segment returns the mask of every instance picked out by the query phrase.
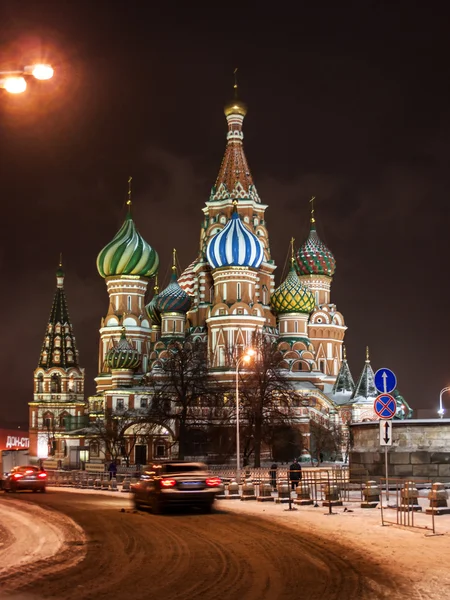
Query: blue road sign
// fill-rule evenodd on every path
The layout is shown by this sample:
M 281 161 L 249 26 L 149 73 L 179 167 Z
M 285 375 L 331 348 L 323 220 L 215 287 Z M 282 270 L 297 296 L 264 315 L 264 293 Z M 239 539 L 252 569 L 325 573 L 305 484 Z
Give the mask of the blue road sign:
M 397 382 L 396 377 L 392 370 L 385 368 L 377 370 L 374 377 L 375 386 L 380 393 L 388 394 L 392 392 L 396 387 Z
M 374 410 L 378 416 L 382 419 L 390 419 L 394 417 L 396 413 L 397 407 L 396 401 L 394 397 L 389 394 L 381 394 L 374 400 Z

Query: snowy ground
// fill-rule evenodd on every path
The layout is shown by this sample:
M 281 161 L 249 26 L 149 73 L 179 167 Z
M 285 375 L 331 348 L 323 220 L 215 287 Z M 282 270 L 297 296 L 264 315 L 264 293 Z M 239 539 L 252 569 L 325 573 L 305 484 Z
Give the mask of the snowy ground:
M 277 525 L 290 528 L 299 534 L 306 532 L 317 537 L 318 546 L 323 547 L 323 556 L 332 555 L 337 546 L 341 554 L 336 559 L 344 558 L 371 581 L 373 596 L 366 597 L 395 599 L 405 597 L 404 584 L 408 582 L 408 600 L 441 600 L 450 599 L 450 571 L 448 567 L 450 552 L 450 515 L 435 516 L 436 535 L 431 535 L 431 516 L 423 514 L 414 514 L 415 524 L 428 529 L 398 527 L 394 525 L 382 526 L 380 509 L 361 509 L 355 497 L 353 502 L 345 502 L 345 507 L 334 507 L 332 516 L 326 507 L 300 506 L 291 505 L 297 510 L 289 510 L 289 505 L 265 502 L 230 500 L 217 500 L 217 507 L 219 511 L 260 517 L 270 522 L 272 527 Z M 9 496 L 7 511 L 0 501 L 0 590 L 3 574 L 14 572 L 19 579 L 27 564 L 39 559 L 43 569 L 59 556 L 63 545 L 82 543 L 83 535 L 80 529 L 71 519 L 48 509 L 14 500 L 11 504 Z M 131 506 L 130 495 L 119 492 L 98 491 L 99 495 L 120 498 L 120 505 L 129 510 Z M 61 569 L 72 565 L 84 558 L 81 551 L 72 555 L 68 565 L 57 562 L 56 567 Z M 64 488 L 74 494 L 93 494 L 92 490 Z M 391 521 L 396 521 L 396 511 L 392 510 L 385 515 Z M 369 557 L 373 572 L 367 573 L 368 566 L 364 564 Z M 375 570 L 381 568 L 385 578 L 379 577 Z M 424 498 L 419 501 L 426 508 L 428 501 Z M 7 532 L 14 531 L 14 536 Z

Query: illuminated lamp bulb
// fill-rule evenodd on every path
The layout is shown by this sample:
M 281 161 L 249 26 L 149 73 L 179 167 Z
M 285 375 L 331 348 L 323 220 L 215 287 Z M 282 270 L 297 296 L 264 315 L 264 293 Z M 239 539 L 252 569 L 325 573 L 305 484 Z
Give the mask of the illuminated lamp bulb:
M 30 74 L 39 80 L 47 80 L 53 77 L 54 69 L 48 64 L 35 64 L 37 65 L 26 66 L 23 73 Z
M 15 77 L 8 77 L 4 79 L 1 85 L 8 93 L 15 94 L 23 93 L 27 87 L 27 83 L 23 77 L 19 77 L 13 76 Z

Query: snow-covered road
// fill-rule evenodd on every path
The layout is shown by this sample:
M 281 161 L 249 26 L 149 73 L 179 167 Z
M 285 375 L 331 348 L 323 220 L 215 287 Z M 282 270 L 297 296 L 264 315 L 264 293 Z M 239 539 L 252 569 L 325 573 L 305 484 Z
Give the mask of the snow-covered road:
M 85 555 L 85 536 L 83 530 L 71 518 L 52 509 L 17 499 L 8 499 L 7 503 L 0 501 L 0 593 L 4 595 L 45 576 L 49 572 L 53 573 L 73 566 L 82 560 Z

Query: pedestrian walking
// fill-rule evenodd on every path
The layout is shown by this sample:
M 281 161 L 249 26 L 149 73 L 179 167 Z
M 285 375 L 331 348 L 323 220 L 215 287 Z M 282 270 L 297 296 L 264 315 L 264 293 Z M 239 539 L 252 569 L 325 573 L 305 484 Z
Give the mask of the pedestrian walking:
M 117 469 L 117 467 L 115 461 L 111 461 L 110 465 L 109 465 L 108 469 L 110 476 L 110 480 L 116 477 Z
M 274 490 L 276 489 L 277 481 L 277 463 L 273 463 L 270 468 L 269 473 L 271 485 Z
M 291 484 L 291 489 L 294 490 L 297 488 L 299 481 L 301 481 L 302 477 L 301 466 L 296 458 L 293 463 L 290 465 L 289 470 L 289 477 Z

